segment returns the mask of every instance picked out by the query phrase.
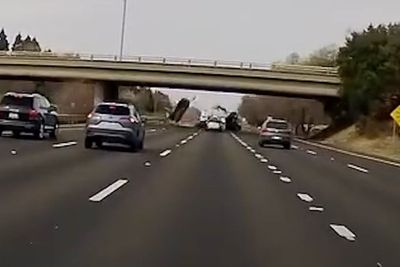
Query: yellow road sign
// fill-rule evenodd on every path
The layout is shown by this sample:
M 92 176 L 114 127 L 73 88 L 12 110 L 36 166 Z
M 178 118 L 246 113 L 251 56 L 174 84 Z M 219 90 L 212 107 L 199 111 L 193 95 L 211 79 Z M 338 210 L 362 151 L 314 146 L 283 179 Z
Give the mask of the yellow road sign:
M 390 115 L 391 115 L 391 116 L 398 125 L 400 126 L 400 105 L 395 109 L 394 109 Z

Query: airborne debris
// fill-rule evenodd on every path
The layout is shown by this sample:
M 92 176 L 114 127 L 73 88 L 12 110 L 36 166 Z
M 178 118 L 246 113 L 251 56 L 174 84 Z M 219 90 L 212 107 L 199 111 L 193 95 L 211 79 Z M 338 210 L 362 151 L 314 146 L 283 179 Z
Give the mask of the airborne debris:
M 9 152 L 13 155 L 16 155 L 17 153 L 18 152 L 14 149 L 13 149 Z
M 151 162 L 149 161 L 147 161 L 143 164 L 147 167 L 150 167 L 151 166 Z

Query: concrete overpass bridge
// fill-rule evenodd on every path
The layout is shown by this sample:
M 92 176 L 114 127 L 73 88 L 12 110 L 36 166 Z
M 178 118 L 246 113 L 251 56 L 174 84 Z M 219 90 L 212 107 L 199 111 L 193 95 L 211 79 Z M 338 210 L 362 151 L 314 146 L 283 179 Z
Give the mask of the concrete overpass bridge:
M 73 54 L 36 53 L 5 53 L 0 55 L 0 79 L 29 80 L 54 81 L 81 80 L 95 84 L 95 102 L 105 99 L 118 99 L 118 87 L 124 85 L 138 85 L 158 87 L 207 90 L 239 93 L 309 98 L 323 100 L 339 98 L 340 81 L 336 69 L 305 66 L 277 65 L 269 65 L 250 63 L 169 58 L 147 57 L 128 57 L 121 60 L 112 56 L 104 56 Z

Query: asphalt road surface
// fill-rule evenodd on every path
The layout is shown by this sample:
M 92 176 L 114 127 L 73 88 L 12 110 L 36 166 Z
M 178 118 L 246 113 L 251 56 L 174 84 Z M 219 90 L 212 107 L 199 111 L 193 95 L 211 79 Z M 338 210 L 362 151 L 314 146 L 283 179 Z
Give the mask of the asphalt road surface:
M 249 134 L 235 134 L 159 127 L 152 129 L 148 128 L 145 151 L 133 154 L 121 148 L 110 147 L 88 150 L 83 148 L 83 131 L 78 129 L 63 129 L 58 140 L 37 141 L 26 137 L 14 138 L 5 136 L 0 139 L 0 266 L 75 267 L 127 266 L 131 267 L 166 266 L 208 266 L 335 267 L 400 266 L 400 168 L 297 143 L 289 150 L 273 147 L 260 148 L 257 144 L 257 137 Z

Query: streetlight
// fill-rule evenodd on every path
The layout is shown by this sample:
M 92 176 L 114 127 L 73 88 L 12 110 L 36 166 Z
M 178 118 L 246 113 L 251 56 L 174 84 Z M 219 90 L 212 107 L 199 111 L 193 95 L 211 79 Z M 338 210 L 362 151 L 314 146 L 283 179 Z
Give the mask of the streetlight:
M 124 45 L 125 33 L 126 18 L 127 0 L 123 0 L 123 15 L 122 22 L 121 35 L 120 52 L 120 61 L 122 61 Z

